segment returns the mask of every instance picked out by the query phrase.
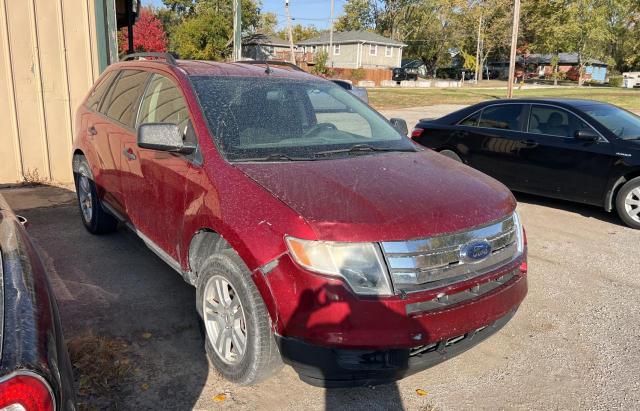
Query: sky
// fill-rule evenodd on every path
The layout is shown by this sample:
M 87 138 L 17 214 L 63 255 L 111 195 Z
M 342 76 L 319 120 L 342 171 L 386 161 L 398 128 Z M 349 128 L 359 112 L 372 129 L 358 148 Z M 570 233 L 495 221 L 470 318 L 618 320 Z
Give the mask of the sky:
M 329 28 L 330 10 L 330 0 L 291 0 L 289 1 L 292 18 L 294 19 L 293 24 L 313 25 L 321 29 Z M 274 12 L 278 17 L 278 29 L 286 27 L 286 17 L 284 7 L 285 0 L 261 0 L 262 6 L 261 8 L 263 12 Z M 346 0 L 334 0 L 334 19 L 341 14 Z M 143 5 L 150 4 L 156 6 L 162 6 L 162 0 L 143 0 Z

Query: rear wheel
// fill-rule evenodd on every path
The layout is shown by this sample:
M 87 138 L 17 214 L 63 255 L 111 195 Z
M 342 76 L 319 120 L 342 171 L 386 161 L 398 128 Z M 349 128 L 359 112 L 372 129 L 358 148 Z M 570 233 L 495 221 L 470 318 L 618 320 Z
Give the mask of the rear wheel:
M 618 192 L 616 199 L 616 209 L 621 219 L 629 226 L 636 229 L 640 229 L 640 177 L 637 177 L 624 184 Z
M 246 266 L 233 250 L 228 249 L 210 257 L 203 263 L 197 285 L 197 308 L 204 324 L 206 353 L 211 363 L 226 379 L 241 385 L 251 385 L 261 382 L 280 370 L 282 363 L 272 331 L 268 312 Z
M 446 149 L 439 152 L 439 153 L 447 157 L 462 163 L 462 159 L 453 151 L 449 150 L 447 150 Z
M 112 232 L 116 230 L 118 221 L 112 216 L 104 211 L 98 197 L 96 187 L 87 161 L 84 156 L 75 156 L 73 162 L 76 191 L 81 217 L 84 225 L 88 231 L 94 234 L 103 234 Z

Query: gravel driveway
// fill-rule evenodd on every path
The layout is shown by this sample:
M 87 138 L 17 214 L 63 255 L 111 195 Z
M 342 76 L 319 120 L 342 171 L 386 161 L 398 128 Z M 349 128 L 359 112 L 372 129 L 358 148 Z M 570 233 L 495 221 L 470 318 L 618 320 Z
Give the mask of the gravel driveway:
M 73 339 L 88 333 L 119 341 L 127 348 L 126 362 L 133 366 L 126 382 L 100 396 L 81 398 L 81 408 L 158 409 L 363 409 L 455 410 L 504 409 L 631 409 L 640 405 L 640 232 L 623 227 L 615 217 L 596 208 L 518 194 L 519 208 L 527 230 L 529 242 L 529 295 L 512 321 L 503 330 L 470 351 L 436 367 L 390 385 L 373 388 L 326 390 L 305 385 L 288 366 L 273 379 L 255 387 L 241 388 L 222 380 L 207 363 L 194 307 L 194 290 L 143 245 L 133 234 L 123 229 L 112 235 L 95 237 L 84 230 L 71 191 L 50 187 L 0 190 L 11 205 L 30 220 L 29 231 L 48 267 L 60 308 L 66 339 Z M 427 395 L 417 395 L 417 388 L 426 391 Z

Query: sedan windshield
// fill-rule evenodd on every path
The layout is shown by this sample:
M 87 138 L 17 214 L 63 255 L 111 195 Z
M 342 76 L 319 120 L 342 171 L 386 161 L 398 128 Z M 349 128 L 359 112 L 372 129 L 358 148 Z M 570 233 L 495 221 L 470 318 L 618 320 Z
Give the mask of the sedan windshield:
M 636 140 L 640 139 L 640 117 L 632 113 L 612 105 L 604 104 L 591 104 L 589 105 L 579 106 L 584 112 L 602 124 L 618 137 L 624 140 Z
M 415 151 L 411 142 L 399 133 L 383 118 L 351 94 L 333 83 L 324 81 L 305 81 L 275 78 L 256 78 L 197 76 L 192 78 L 193 85 L 215 141 L 224 156 L 231 161 L 285 161 L 325 159 L 334 156 L 373 154 L 389 151 Z

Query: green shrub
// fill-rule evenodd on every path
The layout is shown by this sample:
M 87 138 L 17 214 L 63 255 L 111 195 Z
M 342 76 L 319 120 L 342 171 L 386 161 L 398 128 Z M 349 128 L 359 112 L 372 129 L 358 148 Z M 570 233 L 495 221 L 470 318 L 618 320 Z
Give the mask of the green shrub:
M 621 87 L 623 84 L 623 77 L 619 75 L 611 75 L 613 76 L 609 76 L 609 85 L 612 87 Z
M 353 70 L 351 74 L 351 79 L 354 84 L 356 84 L 361 80 L 362 80 L 366 77 L 366 73 L 364 69 L 360 68 Z

